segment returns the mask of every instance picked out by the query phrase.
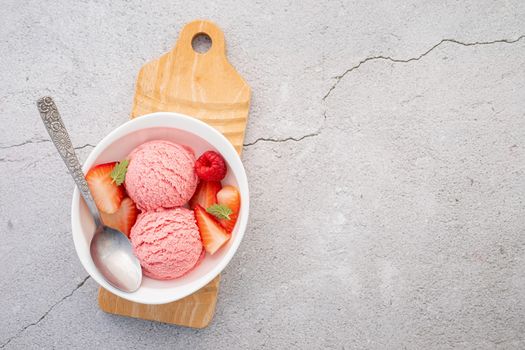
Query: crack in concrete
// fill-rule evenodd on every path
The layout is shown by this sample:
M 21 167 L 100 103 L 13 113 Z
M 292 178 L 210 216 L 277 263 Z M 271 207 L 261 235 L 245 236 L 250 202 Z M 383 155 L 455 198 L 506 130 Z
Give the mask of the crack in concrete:
M 18 331 L 15 335 L 8 338 L 5 342 L 0 345 L 0 349 L 4 348 L 13 340 L 19 337 L 24 331 L 33 326 L 38 325 L 41 321 L 45 319 L 50 312 L 57 306 L 67 299 L 71 297 L 77 290 L 83 286 L 90 277 L 89 275 L 79 283 L 77 285 L 71 292 L 52 305 L 39 319 L 25 326 Z
M 264 137 L 258 138 L 254 141 L 249 143 L 243 144 L 244 147 L 248 147 L 256 144 L 259 142 L 267 142 L 280 143 L 290 141 L 298 142 L 308 138 L 319 136 L 325 127 L 325 125 L 327 118 L 327 113 L 325 110 L 323 113 L 323 121 L 321 127 L 316 132 L 307 134 L 299 137 L 287 137 L 283 139 L 267 138 Z
M 503 43 L 510 44 L 515 43 L 519 41 L 525 37 L 525 35 L 521 35 L 516 39 L 513 40 L 509 39 L 501 39 L 490 41 L 478 42 L 480 41 L 472 42 L 461 42 L 457 40 L 453 39 L 443 39 L 439 42 L 423 53 L 416 57 L 405 59 L 400 59 L 381 55 L 368 57 L 360 62 L 356 65 L 348 69 L 340 75 L 333 77 L 336 81 L 330 88 L 327 93 L 323 96 L 322 100 L 325 101 L 346 75 L 351 72 L 360 68 L 364 64 L 370 61 L 378 60 L 382 60 L 389 61 L 395 63 L 408 63 L 413 61 L 417 61 L 424 57 L 430 53 L 435 49 L 441 45 L 445 43 L 451 43 L 463 46 L 476 46 L 489 45 L 499 43 Z
M 0 149 L 7 149 L 19 147 L 29 144 L 34 144 L 47 143 L 52 141 L 48 139 L 39 139 L 33 140 L 35 139 L 30 139 L 23 142 L 17 144 L 0 146 Z M 87 147 L 95 148 L 95 145 L 88 143 L 85 144 L 81 146 L 80 146 L 77 146 L 73 148 L 76 150 L 83 149 Z
M 85 144 L 81 146 L 74 147 L 75 150 L 83 149 L 87 147 L 93 148 L 96 146 L 88 143 L 86 144 Z
M 11 148 L 20 147 L 29 144 L 37 144 L 42 143 L 51 142 L 51 140 L 43 139 L 37 139 L 35 140 L 31 139 L 20 143 L 11 145 L 4 146 L 0 146 L 0 149 L 7 149 Z
M 297 138 L 293 137 L 288 137 L 283 139 L 265 138 L 264 137 L 258 138 L 254 141 L 249 143 L 243 144 L 244 147 L 248 147 L 256 144 L 259 142 L 271 142 L 278 143 L 290 141 L 298 142 L 307 138 L 319 136 L 320 132 L 319 130 L 318 132 L 307 134 Z
M 21 160 L 11 159 L 7 158 L 0 158 L 0 163 L 13 163 L 23 161 Z

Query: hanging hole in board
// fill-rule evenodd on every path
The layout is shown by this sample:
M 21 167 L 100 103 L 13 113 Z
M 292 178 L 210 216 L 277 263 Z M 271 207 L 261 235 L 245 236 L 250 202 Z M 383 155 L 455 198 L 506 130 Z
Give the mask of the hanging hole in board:
M 210 37 L 210 36 L 205 33 L 198 33 L 193 37 L 192 42 L 192 47 L 195 52 L 203 54 L 207 52 L 211 47 L 212 45 L 212 41 Z

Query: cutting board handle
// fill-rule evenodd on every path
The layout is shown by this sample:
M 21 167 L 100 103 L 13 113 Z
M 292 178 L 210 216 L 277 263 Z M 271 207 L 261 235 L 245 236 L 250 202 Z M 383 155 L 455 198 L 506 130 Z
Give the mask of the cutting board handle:
M 182 30 L 179 36 L 175 49 L 177 59 L 191 60 L 195 59 L 195 55 L 210 56 L 220 56 L 225 58 L 225 41 L 223 32 L 213 22 L 204 20 L 197 20 L 187 24 Z M 194 50 L 192 46 L 192 40 L 200 34 L 205 34 L 209 36 L 211 40 L 211 47 L 206 53 L 199 53 Z

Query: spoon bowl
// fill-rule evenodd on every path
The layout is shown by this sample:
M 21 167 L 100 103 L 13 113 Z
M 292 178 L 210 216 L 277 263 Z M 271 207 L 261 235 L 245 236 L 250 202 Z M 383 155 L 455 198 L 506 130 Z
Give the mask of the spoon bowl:
M 139 288 L 142 280 L 141 268 L 139 262 L 133 254 L 132 247 L 127 237 L 119 231 L 103 225 L 100 232 L 96 232 L 90 244 L 90 251 L 94 264 L 110 284 L 119 289 L 125 291 L 134 291 Z M 128 268 L 133 265 L 132 269 Z

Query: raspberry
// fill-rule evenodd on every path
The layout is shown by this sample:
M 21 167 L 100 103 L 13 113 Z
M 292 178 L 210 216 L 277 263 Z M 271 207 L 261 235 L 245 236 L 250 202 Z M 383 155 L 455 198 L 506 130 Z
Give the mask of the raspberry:
M 223 158 L 219 153 L 212 151 L 207 151 L 198 158 L 195 164 L 195 170 L 199 178 L 206 181 L 220 181 L 225 177 L 227 170 L 225 162 Z

